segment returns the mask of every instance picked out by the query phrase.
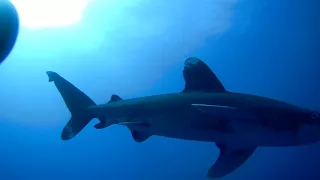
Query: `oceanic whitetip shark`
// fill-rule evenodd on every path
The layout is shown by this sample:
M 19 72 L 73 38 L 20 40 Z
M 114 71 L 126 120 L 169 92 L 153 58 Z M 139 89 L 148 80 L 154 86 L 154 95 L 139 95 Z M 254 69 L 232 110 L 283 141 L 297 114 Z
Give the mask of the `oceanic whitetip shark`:
M 227 91 L 216 76 L 204 62 L 192 56 L 185 61 L 183 73 L 186 87 L 179 93 L 148 96 L 124 100 L 116 95 L 112 95 L 110 101 L 105 104 L 97 105 L 86 95 L 69 82 L 55 72 L 48 71 L 49 81 L 53 81 L 61 94 L 72 116 L 70 120 L 64 128 L 61 136 L 62 140 L 68 140 L 76 136 L 92 119 L 97 118 L 100 122 L 93 127 L 100 129 L 116 124 L 128 127 L 131 132 L 133 139 L 137 142 L 143 142 L 151 136 L 160 136 L 179 139 L 210 142 L 215 143 L 220 150 L 220 155 L 212 167 L 208 170 L 207 178 L 219 178 L 232 172 L 240 166 L 253 154 L 257 147 L 299 146 L 314 143 L 320 140 L 320 117 L 318 112 L 302 108 L 280 101 L 254 95 L 237 93 Z

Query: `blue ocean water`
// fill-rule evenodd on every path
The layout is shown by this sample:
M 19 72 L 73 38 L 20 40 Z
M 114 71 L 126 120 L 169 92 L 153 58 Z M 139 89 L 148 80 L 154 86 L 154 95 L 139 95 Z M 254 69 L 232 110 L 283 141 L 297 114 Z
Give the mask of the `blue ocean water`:
M 106 129 L 97 130 L 92 127 L 97 121 L 92 121 L 76 138 L 63 142 L 60 137 L 62 129 L 70 118 L 68 110 L 53 84 L 49 83 L 45 72 L 49 70 L 56 71 L 86 93 L 97 103 L 106 103 L 114 93 L 126 98 L 182 91 L 184 84 L 182 73 L 184 60 L 191 56 L 199 57 L 210 66 L 228 90 L 253 94 L 273 98 L 315 110 L 320 110 L 320 57 L 319 12 L 320 2 L 316 0 L 301 1 L 295 0 L 177 0 L 173 1 L 137 0 L 80 0 L 60 1 L 32 4 L 25 1 L 13 1 L 20 13 L 22 25 L 17 43 L 12 53 L 0 67 L 0 180 L 48 179 L 115 180 L 137 179 L 142 180 L 183 179 L 187 180 L 204 179 L 208 169 L 218 157 L 219 151 L 213 143 L 185 141 L 160 137 L 153 137 L 142 143 L 134 142 L 128 129 L 120 126 L 113 126 Z M 288 148 L 259 148 L 243 166 L 229 175 L 221 178 L 227 180 L 312 179 L 320 179 L 318 168 L 320 164 L 320 143 L 307 146 Z

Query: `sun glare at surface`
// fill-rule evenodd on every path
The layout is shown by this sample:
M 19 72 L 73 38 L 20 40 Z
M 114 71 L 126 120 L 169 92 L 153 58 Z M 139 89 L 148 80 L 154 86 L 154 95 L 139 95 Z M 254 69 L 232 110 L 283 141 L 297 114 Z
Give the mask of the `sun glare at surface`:
M 88 0 L 10 0 L 16 7 L 20 17 L 21 25 L 27 28 L 48 28 L 68 26 L 78 23 L 81 19 L 83 11 L 85 10 L 88 4 Z

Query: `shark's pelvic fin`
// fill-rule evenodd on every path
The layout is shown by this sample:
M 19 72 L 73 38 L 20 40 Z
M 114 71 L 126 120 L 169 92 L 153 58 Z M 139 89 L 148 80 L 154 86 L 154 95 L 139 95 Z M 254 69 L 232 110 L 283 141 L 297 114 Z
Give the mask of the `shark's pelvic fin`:
M 185 82 L 185 87 L 183 91 L 181 92 L 191 92 L 195 91 L 200 92 L 227 92 L 226 90 L 220 81 L 210 68 L 202 61 L 199 59 L 194 57 L 190 57 L 192 58 L 189 58 L 185 61 L 184 66 L 183 74 Z
M 230 146 L 226 144 L 216 144 L 217 146 L 220 150 L 220 155 L 215 163 L 208 171 L 207 177 L 210 178 L 214 179 L 215 178 L 219 178 L 226 175 L 230 173 L 236 169 L 244 163 L 254 152 L 256 148 L 257 147 L 243 148 L 237 148 Z
M 136 130 L 132 130 L 130 129 L 132 136 L 134 140 L 135 141 L 140 143 L 141 142 L 142 142 L 146 140 L 150 137 L 151 137 L 151 135 L 145 134 L 141 132 Z
M 140 130 L 143 129 L 144 129 L 149 127 L 150 125 L 148 122 L 144 121 L 131 121 L 135 119 L 133 118 L 131 118 L 126 121 L 122 122 L 118 122 L 119 125 L 122 125 L 127 126 L 131 133 L 134 140 L 134 141 L 139 142 L 139 143 L 144 141 L 148 139 L 151 135 L 145 133 Z
M 108 124 L 101 120 L 100 121 L 100 122 L 94 125 L 94 128 L 98 129 L 102 129 L 108 127 Z

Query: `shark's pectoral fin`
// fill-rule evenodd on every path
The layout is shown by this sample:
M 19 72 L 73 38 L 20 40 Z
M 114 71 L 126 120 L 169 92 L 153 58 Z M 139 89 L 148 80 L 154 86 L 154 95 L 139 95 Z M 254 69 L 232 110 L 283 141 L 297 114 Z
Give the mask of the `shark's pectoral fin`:
M 256 148 L 257 147 L 243 148 L 237 148 L 223 144 L 215 144 L 219 147 L 220 151 L 220 155 L 219 157 L 215 163 L 208 171 L 207 177 L 210 178 L 219 178 L 226 175 L 230 173 L 239 167 L 252 155 Z
M 145 134 L 136 130 L 130 130 L 133 138 L 135 140 L 133 141 L 139 142 L 139 143 L 144 141 L 148 139 L 151 135 Z

